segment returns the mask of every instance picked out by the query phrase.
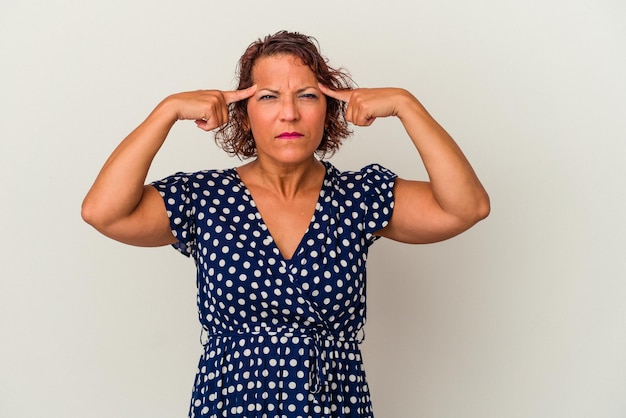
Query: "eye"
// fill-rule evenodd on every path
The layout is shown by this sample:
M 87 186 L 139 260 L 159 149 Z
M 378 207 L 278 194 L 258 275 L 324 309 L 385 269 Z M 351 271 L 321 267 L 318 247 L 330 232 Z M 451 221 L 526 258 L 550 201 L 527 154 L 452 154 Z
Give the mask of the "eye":
M 276 96 L 269 94 L 265 94 L 258 97 L 258 99 L 259 101 L 268 100 L 275 98 Z
M 303 93 L 305 94 L 301 94 L 300 97 L 306 99 L 316 99 L 319 97 L 314 93 Z

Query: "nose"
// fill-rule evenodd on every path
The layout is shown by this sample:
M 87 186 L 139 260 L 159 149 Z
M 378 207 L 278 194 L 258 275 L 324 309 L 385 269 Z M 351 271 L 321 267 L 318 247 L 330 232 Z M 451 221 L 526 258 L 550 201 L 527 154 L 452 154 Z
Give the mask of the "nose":
M 282 98 L 284 99 L 281 102 L 281 119 L 284 121 L 294 121 L 299 119 L 299 113 L 298 109 L 297 104 L 294 98 L 290 96 Z

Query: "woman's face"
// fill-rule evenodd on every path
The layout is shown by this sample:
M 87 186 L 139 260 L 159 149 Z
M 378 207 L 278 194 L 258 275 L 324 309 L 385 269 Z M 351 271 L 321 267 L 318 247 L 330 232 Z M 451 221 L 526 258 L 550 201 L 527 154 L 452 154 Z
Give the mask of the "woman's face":
M 255 140 L 258 158 L 271 160 L 282 165 L 294 164 L 310 160 L 321 142 L 324 129 L 326 113 L 326 97 L 319 91 L 317 77 L 299 58 L 289 55 L 278 55 L 258 59 L 252 70 L 253 83 L 257 85 L 256 93 L 248 100 L 247 108 L 250 126 Z

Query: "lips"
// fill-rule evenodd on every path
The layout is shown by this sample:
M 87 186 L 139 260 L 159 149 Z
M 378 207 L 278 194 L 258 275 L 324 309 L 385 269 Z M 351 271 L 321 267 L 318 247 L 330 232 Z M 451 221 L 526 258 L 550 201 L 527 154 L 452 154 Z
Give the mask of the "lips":
M 275 138 L 284 139 L 297 139 L 303 137 L 304 135 L 298 132 L 284 132 L 279 135 Z

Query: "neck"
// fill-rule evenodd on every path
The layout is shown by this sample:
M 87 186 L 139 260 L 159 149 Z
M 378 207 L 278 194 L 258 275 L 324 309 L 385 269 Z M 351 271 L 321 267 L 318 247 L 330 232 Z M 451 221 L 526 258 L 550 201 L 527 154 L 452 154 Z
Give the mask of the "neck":
M 310 188 L 319 188 L 320 179 L 323 175 L 325 168 L 318 160 L 313 157 L 306 162 L 295 164 L 276 164 L 263 160 L 257 159 L 245 165 L 238 168 L 238 172 L 246 178 L 246 183 L 256 185 L 272 192 L 283 198 L 291 198 L 302 192 L 306 191 Z

